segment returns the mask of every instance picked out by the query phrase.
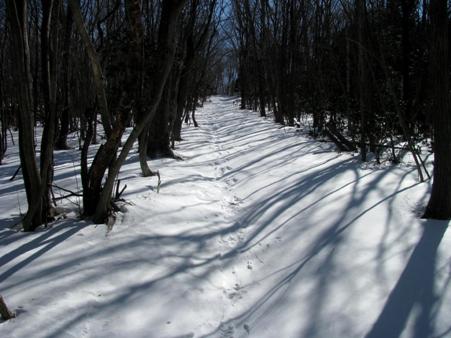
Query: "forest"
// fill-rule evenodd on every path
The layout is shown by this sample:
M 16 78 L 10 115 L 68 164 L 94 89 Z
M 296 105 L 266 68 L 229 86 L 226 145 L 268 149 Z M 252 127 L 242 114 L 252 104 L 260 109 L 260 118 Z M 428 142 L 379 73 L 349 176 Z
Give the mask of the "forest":
M 451 127 L 450 82 L 451 2 L 443 0 L 1 0 L 0 5 L 0 239 L 0 336 L 11 337 L 83 337 L 275 337 L 413 337 L 450 337 L 451 329 L 446 318 L 451 313 L 450 235 L 445 232 L 451 218 Z M 42 327 L 43 311 L 55 314 L 51 324 Z M 344 299 L 357 294 L 362 296 L 346 308 Z M 69 319 L 60 315 L 73 308 Z M 306 304 L 294 306 L 297 299 Z

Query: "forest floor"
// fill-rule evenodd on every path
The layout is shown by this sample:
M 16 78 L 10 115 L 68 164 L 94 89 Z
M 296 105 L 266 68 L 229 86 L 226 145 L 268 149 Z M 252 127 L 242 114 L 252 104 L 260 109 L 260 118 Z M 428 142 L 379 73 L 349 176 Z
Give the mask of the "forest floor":
M 18 166 L 17 146 L 10 146 L 5 164 L 0 167 L 0 293 L 17 315 L 15 319 L 0 323 L 0 337 L 133 337 L 180 338 L 184 337 L 331 338 L 451 337 L 451 233 L 447 230 L 448 222 L 422 220 L 418 216 L 428 199 L 430 183 L 419 183 L 415 169 L 410 163 L 395 166 L 360 162 L 357 155 L 336 152 L 332 144 L 311 139 L 303 130 L 280 126 L 249 111 L 240 111 L 232 98 L 214 97 L 197 112 L 199 127 L 187 126 L 183 132 L 184 141 L 177 146 L 177 152 L 184 160 L 162 159 L 149 162 L 151 169 L 160 169 L 162 182 L 158 193 L 156 178 L 141 178 L 135 151 L 121 171 L 122 184 L 128 184 L 123 196 L 127 203 L 112 229 L 78 219 L 79 198 L 62 201 L 66 217 L 30 235 L 10 229 L 27 208 L 20 174 L 13 182 L 9 180 Z M 79 155 L 74 135 L 72 150 L 56 152 L 55 184 L 71 190 L 81 189 L 78 174 Z

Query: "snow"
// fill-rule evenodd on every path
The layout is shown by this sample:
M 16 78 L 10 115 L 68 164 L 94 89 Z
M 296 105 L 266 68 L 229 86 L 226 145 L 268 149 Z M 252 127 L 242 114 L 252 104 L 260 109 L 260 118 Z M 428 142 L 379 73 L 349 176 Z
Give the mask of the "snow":
M 156 178 L 141 178 L 136 153 L 132 153 L 121 172 L 122 183 L 128 185 L 123 196 L 128 202 L 111 230 L 78 218 L 77 197 L 62 204 L 68 217 L 29 235 L 9 228 L 19 221 L 19 208 L 24 213 L 26 205 L 21 176 L 9 181 L 18 164 L 17 146 L 9 149 L 5 165 L 0 166 L 0 293 L 18 317 L 0 324 L 0 337 L 221 337 L 306 337 L 310 338 L 397 337 L 451 337 L 451 235 L 446 230 L 448 222 L 418 219 L 418 210 L 427 202 L 430 184 L 418 184 L 415 168 L 411 165 L 387 166 L 366 166 L 351 154 L 337 153 L 331 144 L 313 140 L 295 128 L 281 127 L 248 111 L 240 111 L 233 98 L 213 97 L 197 114 L 200 128 L 186 127 L 176 153 L 184 160 L 162 159 L 149 162 L 151 169 L 160 169 L 162 181 L 158 194 Z M 73 149 L 56 153 L 55 177 L 57 185 L 72 190 L 81 189 L 78 174 L 79 152 Z

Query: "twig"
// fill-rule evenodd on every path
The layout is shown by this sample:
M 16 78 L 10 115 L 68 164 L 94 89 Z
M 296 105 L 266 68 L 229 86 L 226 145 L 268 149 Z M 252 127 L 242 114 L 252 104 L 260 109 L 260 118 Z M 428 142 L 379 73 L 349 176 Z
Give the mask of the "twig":
M 74 192 L 68 189 L 63 188 L 58 186 L 54 184 L 53 183 L 52 187 L 59 189 L 70 194 L 70 195 L 67 196 L 76 196 L 80 197 L 83 196 L 81 192 Z
M 56 204 L 56 200 L 57 201 L 68 198 L 74 196 L 79 197 L 83 195 L 79 194 L 69 193 L 71 194 L 59 196 L 58 197 L 54 197 L 55 204 Z M 77 205 L 79 204 L 75 203 L 73 204 Z
M 120 197 L 123 193 L 127 187 L 126 183 L 123 188 L 122 188 L 120 192 L 119 192 L 117 188 L 117 190 L 115 199 L 118 200 L 120 199 Z M 119 184 L 117 187 L 119 188 Z
M 159 193 L 159 191 L 161 183 L 161 177 L 159 172 L 158 169 L 155 173 L 158 178 L 157 189 L 157 193 Z
M 120 192 L 118 196 L 118 200 L 120 197 L 123 193 L 127 187 L 126 183 Z
M 21 165 L 19 165 L 19 166 L 16 170 L 12 177 L 11 176 L 10 181 L 13 181 L 21 169 Z
M 119 197 L 119 191 L 120 181 L 122 180 L 118 179 L 116 182 L 115 197 L 115 199 L 118 199 Z
M 13 145 L 15 145 L 14 138 L 12 133 L 11 128 L 7 128 L 7 129 L 10 133 L 11 141 Z

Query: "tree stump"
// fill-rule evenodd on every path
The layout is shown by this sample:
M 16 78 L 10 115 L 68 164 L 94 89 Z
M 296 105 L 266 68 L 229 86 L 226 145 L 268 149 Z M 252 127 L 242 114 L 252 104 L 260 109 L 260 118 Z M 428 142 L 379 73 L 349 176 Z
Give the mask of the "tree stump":
M 9 310 L 2 296 L 0 294 L 0 313 L 1 317 L 5 320 L 8 320 L 15 317 L 15 313 Z

